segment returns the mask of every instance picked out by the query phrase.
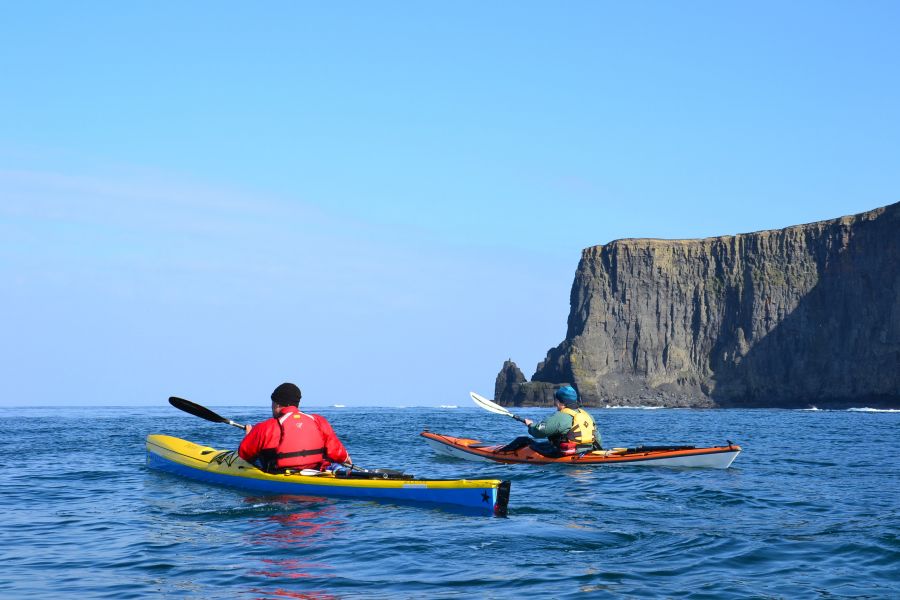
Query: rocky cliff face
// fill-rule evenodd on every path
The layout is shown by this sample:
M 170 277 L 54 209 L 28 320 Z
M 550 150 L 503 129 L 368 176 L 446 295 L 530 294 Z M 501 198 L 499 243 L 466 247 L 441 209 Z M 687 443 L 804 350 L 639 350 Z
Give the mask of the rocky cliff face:
M 900 406 L 900 203 L 857 215 L 776 230 L 697 240 L 625 239 L 583 250 L 572 288 L 566 339 L 541 362 L 529 383 L 510 374 L 519 370 L 509 360 L 498 378 L 495 399 L 509 405 L 550 405 L 554 384 L 573 383 L 587 405 L 744 406 Z

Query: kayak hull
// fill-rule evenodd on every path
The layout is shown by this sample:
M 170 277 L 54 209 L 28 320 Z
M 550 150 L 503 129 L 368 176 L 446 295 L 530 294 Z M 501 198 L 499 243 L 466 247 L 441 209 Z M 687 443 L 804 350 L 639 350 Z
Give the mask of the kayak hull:
M 578 455 L 571 455 L 553 458 L 545 456 L 528 447 L 512 451 L 501 452 L 502 444 L 486 444 L 474 439 L 453 437 L 427 431 L 423 431 L 421 435 L 437 454 L 473 461 L 506 463 L 590 465 L 629 466 L 654 466 L 727 469 L 741 451 L 741 447 L 733 444 L 704 448 L 682 447 L 678 449 L 658 450 L 640 448 L 604 450 Z
M 233 451 L 225 451 L 203 446 L 171 436 L 153 434 L 146 437 L 147 467 L 208 483 L 267 493 L 327 497 L 354 498 L 419 503 L 440 504 L 475 509 L 499 516 L 506 515 L 510 485 L 508 481 L 484 480 L 363 479 L 339 477 L 327 472 L 320 475 L 274 474 L 266 473 L 243 460 Z

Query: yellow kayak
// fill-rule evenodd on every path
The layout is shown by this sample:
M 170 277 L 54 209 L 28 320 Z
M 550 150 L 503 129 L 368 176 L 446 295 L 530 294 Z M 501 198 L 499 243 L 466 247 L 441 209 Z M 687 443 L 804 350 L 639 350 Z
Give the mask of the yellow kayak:
M 335 474 L 330 472 L 311 472 L 280 474 L 266 473 L 240 458 L 235 450 L 219 450 L 167 435 L 151 434 L 146 439 L 147 463 L 149 467 L 209 483 L 235 487 L 262 492 L 333 497 L 350 497 L 420 503 L 435 503 L 477 509 L 498 516 L 506 515 L 511 482 L 498 480 L 443 479 L 427 480 L 376 472 Z

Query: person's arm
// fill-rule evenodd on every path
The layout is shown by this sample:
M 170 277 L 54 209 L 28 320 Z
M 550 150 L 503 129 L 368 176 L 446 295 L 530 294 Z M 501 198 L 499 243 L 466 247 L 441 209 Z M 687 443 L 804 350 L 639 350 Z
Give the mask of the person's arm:
M 266 438 L 264 422 L 251 427 L 248 425 L 249 430 L 242 441 L 238 449 L 238 453 L 241 458 L 248 462 L 253 462 L 264 448 Z
M 556 412 L 541 422 L 536 425 L 528 425 L 528 431 L 531 436 L 537 438 L 547 438 L 551 436 L 558 435 L 567 432 L 571 427 L 571 417 L 568 418 L 569 422 L 567 426 L 565 423 L 566 417 L 565 413 L 560 412 Z
M 596 449 L 602 449 L 602 439 L 599 430 L 596 425 L 596 420 L 595 422 L 595 426 L 593 431 L 594 445 Z
M 548 436 L 545 432 L 549 418 L 539 423 L 535 424 L 529 420 L 525 421 L 527 426 L 529 435 L 535 438 L 545 438 Z
M 326 458 L 331 461 L 337 463 L 352 463 L 349 454 L 333 430 L 329 422 L 323 416 L 317 415 L 315 417 L 325 440 Z

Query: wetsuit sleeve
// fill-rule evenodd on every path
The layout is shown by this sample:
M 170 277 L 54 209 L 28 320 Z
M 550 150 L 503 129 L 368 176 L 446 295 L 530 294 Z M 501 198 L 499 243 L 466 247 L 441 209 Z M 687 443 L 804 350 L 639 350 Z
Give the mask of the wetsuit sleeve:
M 329 422 L 322 416 L 316 414 L 316 418 L 325 441 L 326 454 L 326 458 L 331 461 L 338 463 L 346 462 L 349 457 L 349 454 L 333 430 Z
M 558 411 L 539 423 L 528 427 L 528 431 L 530 435 L 536 438 L 546 438 L 552 436 L 564 434 L 568 432 L 572 425 L 572 419 L 564 413 Z
M 267 447 L 269 423 L 269 421 L 264 421 L 253 426 L 250 432 L 246 434 L 238 449 L 239 456 L 246 461 L 251 463 L 258 457 L 260 452 Z

